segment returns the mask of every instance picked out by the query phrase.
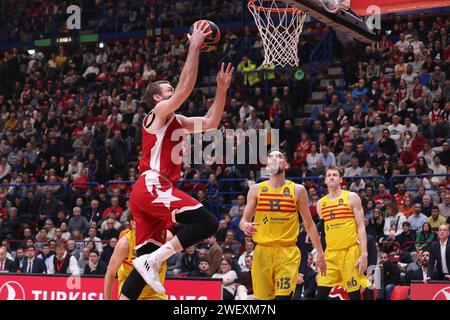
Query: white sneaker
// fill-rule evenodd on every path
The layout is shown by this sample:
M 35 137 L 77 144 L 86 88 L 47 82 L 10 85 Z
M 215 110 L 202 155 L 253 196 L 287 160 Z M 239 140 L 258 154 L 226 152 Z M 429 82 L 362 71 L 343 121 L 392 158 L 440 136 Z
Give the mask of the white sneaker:
M 148 285 L 156 292 L 160 294 L 165 294 L 165 287 L 161 284 L 159 274 L 161 264 L 158 259 L 150 254 L 146 254 L 141 256 L 134 259 L 133 264 L 135 268 L 143 278 Z

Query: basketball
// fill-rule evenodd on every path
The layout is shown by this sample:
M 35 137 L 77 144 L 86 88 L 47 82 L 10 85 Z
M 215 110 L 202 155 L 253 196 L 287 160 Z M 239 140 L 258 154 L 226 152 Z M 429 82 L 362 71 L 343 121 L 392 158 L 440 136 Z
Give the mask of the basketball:
M 209 20 L 198 20 L 192 25 L 191 26 L 188 32 L 191 36 L 193 31 L 194 25 L 201 26 L 202 23 L 206 22 L 209 24 L 209 28 L 205 32 L 209 32 L 209 29 L 213 32 L 205 39 L 205 41 L 201 47 L 201 50 L 204 51 L 210 52 L 216 50 L 216 46 L 215 46 L 220 40 L 221 34 L 220 30 L 217 25 L 213 22 Z

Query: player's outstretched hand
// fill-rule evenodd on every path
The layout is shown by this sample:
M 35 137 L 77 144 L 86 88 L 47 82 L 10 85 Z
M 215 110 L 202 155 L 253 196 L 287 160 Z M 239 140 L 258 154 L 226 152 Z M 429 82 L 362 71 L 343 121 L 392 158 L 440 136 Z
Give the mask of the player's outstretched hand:
M 364 272 L 366 271 L 368 262 L 367 261 L 367 255 L 361 255 L 357 261 L 355 267 L 358 267 L 358 271 L 360 275 L 365 273 Z
M 315 263 L 317 268 L 318 268 L 321 275 L 324 276 L 326 275 L 326 266 L 325 257 L 323 253 L 317 255 L 317 258 Z
M 217 75 L 217 80 L 216 78 L 218 88 L 225 89 L 226 91 L 229 87 L 231 83 L 232 76 L 234 71 L 234 67 L 229 63 L 225 71 L 225 66 L 222 62 L 220 70 Z
M 194 24 L 192 35 L 188 34 L 187 33 L 187 37 L 190 43 L 190 47 L 192 47 L 198 49 L 201 47 L 204 42 L 205 38 L 212 34 L 212 30 L 207 31 L 209 24 L 205 21 L 198 26 L 197 24 Z
M 252 222 L 245 222 L 243 226 L 242 230 L 246 236 L 252 236 L 256 234 L 257 230 L 256 229 L 256 225 L 257 227 L 258 223 Z

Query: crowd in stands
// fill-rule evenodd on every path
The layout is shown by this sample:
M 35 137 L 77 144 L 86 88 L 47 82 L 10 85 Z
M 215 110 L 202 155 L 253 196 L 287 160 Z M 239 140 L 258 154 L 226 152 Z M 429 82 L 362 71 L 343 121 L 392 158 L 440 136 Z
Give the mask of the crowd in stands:
M 261 63 L 262 40 L 249 37 L 249 28 L 240 35 L 248 50 L 242 52 L 229 45 L 239 36 L 223 29 L 223 39 L 217 51 L 201 57 L 201 69 L 207 74 L 216 67 L 223 54 L 231 52 L 230 59 L 238 67 L 234 82 L 219 129 L 243 129 L 235 132 L 236 150 L 241 142 L 248 152 L 248 143 L 241 133 L 251 129 L 280 128 L 280 146 L 287 152 L 289 163 L 287 176 L 301 178 L 308 191 L 310 210 L 317 222 L 316 202 L 327 191 L 321 180 L 328 166 L 336 165 L 345 171 L 344 187 L 360 194 L 363 203 L 368 234 L 374 239 L 375 262 L 385 263 L 385 283 L 394 285 L 411 280 L 411 272 L 427 264 L 431 246 L 441 225 L 450 224 L 450 186 L 449 181 L 450 143 L 450 18 L 402 17 L 398 15 L 389 34 L 373 45 L 356 50 L 357 45 L 343 45 L 341 57 L 345 86 L 328 85 L 318 112 L 299 127 L 296 120 L 307 97 L 299 95 L 295 86 L 282 85 L 285 74 L 272 69 L 265 73 L 255 73 Z M 63 47 L 47 52 L 39 51 L 32 55 L 16 49 L 3 53 L 0 62 L 0 161 L 0 256 L 12 261 L 7 267 L 0 263 L 1 271 L 41 273 L 103 274 L 121 231 L 130 227 L 128 195 L 138 175 L 137 161 L 140 156 L 141 124 L 147 110 L 141 94 L 149 82 L 166 78 L 176 84 L 188 47 L 186 39 L 168 35 L 106 44 L 103 48 L 82 46 L 73 50 Z M 261 162 L 253 165 L 231 164 L 184 164 L 179 187 L 193 195 L 219 217 L 219 231 L 204 242 L 175 255 L 168 262 L 168 275 L 223 278 L 224 298 L 251 294 L 251 257 L 254 244 L 237 228 L 245 205 L 246 189 L 260 179 Z M 124 16 L 144 8 L 143 22 L 168 21 L 174 25 L 189 25 L 195 15 L 179 14 L 172 19 L 148 14 L 147 10 L 178 11 L 178 4 L 164 3 L 160 6 L 130 5 L 139 1 L 122 1 L 127 4 Z M 212 103 L 212 97 L 197 89 L 180 111 L 187 116 L 204 115 Z M 305 251 L 298 283 L 305 288 L 297 297 L 313 297 L 313 257 Z M 4 1 L 5 13 L 14 12 L 22 16 L 38 15 L 45 7 L 22 6 L 25 2 Z M 221 183 L 220 190 L 235 193 L 223 195 L 217 193 L 219 181 L 224 178 L 241 178 L 241 181 Z M 111 10 L 108 1 L 97 1 L 97 8 L 108 15 Z M 200 6 L 203 1 L 190 1 L 186 13 Z M 319 24 L 312 29 L 322 31 L 328 29 Z M 265 136 L 269 145 L 271 136 Z M 152 4 L 162 1 L 145 1 Z
M 71 1 L 39 0 L 31 0 L 19 1 L 5 0 L 0 2 L 0 42 L 26 42 L 51 37 L 64 32 L 68 33 L 66 22 L 68 18 L 73 12 L 67 13 L 66 9 L 71 5 L 76 5 L 80 7 L 82 28 L 83 32 L 98 33 L 108 33 L 142 31 L 147 29 L 179 27 L 189 26 L 200 17 L 206 19 L 214 20 L 219 23 L 228 22 L 241 22 L 243 11 L 242 1 L 236 0 L 229 0 L 220 2 L 203 0 L 179 1 L 144 0 L 75 0 Z

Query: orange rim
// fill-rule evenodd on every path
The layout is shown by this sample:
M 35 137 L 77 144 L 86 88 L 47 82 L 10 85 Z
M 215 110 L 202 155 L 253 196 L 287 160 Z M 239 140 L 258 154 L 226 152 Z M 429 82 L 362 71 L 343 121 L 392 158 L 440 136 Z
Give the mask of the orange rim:
M 272 8 L 260 6 L 255 4 L 255 1 L 257 0 L 248 0 L 248 6 L 249 8 L 253 8 L 257 10 L 269 12 L 281 13 L 285 12 L 293 14 L 296 14 L 303 13 L 302 11 L 298 9 L 293 7 L 279 8 Z M 261 2 L 273 2 L 275 1 L 268 0 L 264 0 Z

